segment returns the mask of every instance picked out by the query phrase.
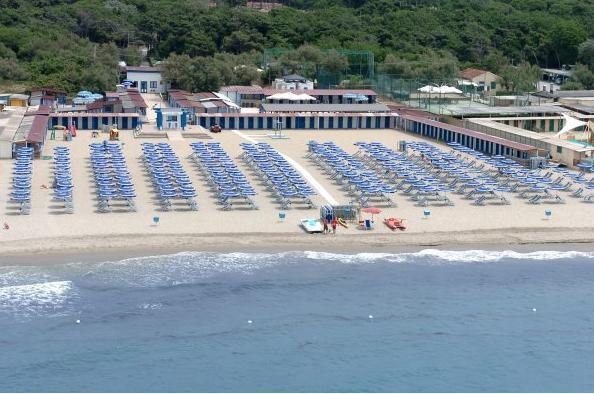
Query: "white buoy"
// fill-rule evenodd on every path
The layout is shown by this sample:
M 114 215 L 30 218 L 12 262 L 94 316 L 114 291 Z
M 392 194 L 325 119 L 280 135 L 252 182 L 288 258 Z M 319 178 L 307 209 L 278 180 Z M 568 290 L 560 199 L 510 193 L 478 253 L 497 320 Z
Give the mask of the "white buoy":
M 248 324 L 252 324 L 252 320 L 248 320 L 247 322 Z
M 76 324 L 80 324 L 80 320 L 78 318 L 76 321 Z
M 536 308 L 532 308 L 532 311 L 535 312 L 536 312 Z
M 368 315 L 369 319 L 373 319 L 373 315 L 369 315 L 369 317 Z

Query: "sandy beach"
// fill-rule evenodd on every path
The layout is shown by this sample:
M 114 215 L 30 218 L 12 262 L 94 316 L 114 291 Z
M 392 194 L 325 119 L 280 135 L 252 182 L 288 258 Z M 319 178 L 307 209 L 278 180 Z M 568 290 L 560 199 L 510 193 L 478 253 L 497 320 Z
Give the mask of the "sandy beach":
M 347 193 L 306 156 L 308 140 L 333 141 L 349 153 L 356 153 L 356 141 L 379 142 L 396 149 L 399 140 L 420 140 L 414 136 L 394 130 L 286 131 L 287 139 L 271 140 L 264 130 L 238 133 L 227 130 L 207 140 L 188 138 L 134 138 L 131 133 L 121 132 L 121 141 L 137 194 L 135 213 L 116 206 L 111 213 L 99 213 L 89 163 L 89 143 L 103 139 L 92 139 L 90 132 L 83 131 L 71 142 L 48 140 L 43 155 L 51 155 L 55 146 L 67 146 L 71 149 L 74 190 L 74 214 L 66 214 L 60 204 L 51 201 L 51 189 L 41 188 L 52 181 L 51 160 L 35 159 L 34 166 L 31 215 L 19 215 L 17 206 L 9 201 L 12 161 L 0 162 L 0 220 L 8 224 L 11 229 L 0 231 L 0 264 L 7 264 L 30 256 L 32 261 L 65 254 L 75 255 L 116 253 L 130 254 L 195 250 L 230 251 L 306 250 L 326 250 L 336 252 L 398 251 L 408 247 L 451 247 L 487 244 L 505 247 L 514 245 L 579 243 L 588 245 L 594 242 L 594 204 L 588 204 L 564 192 L 565 204 L 548 204 L 532 205 L 514 195 L 510 195 L 511 205 L 495 205 L 477 206 L 455 194 L 450 195 L 456 206 L 431 206 L 431 218 L 423 219 L 423 209 L 402 194 L 397 194 L 394 199 L 398 206 L 393 208 L 379 206 L 383 211 L 376 219 L 377 227 L 367 233 L 351 226 L 347 229 L 339 227 L 337 235 L 306 234 L 299 226 L 299 219 L 319 217 L 318 210 L 295 207 L 286 211 L 286 219 L 282 222 L 277 218 L 280 208 L 247 166 L 237 158 L 241 153 L 240 142 L 268 142 L 316 180 L 318 195 L 313 197 L 316 204 L 327 204 L 329 198 L 346 205 L 350 199 Z M 246 175 L 259 194 L 254 198 L 260 210 L 241 209 L 222 210 L 192 161 L 190 143 L 196 141 L 218 141 Z M 170 211 L 162 211 L 141 159 L 140 145 L 144 142 L 169 142 L 177 154 L 198 192 L 199 211 L 191 211 L 181 202 Z M 385 217 L 405 217 L 408 228 L 403 232 L 393 232 L 379 222 Z M 545 220 L 544 209 L 552 210 L 552 219 Z M 153 225 L 153 216 L 160 216 L 159 225 Z M 448 146 L 435 144 L 448 151 Z

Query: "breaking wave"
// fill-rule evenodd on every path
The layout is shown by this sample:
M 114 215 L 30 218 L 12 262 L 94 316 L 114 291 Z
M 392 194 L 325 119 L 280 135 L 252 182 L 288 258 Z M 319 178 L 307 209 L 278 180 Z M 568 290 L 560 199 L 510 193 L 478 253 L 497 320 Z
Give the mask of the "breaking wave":
M 528 252 L 475 250 L 455 251 L 426 249 L 418 252 L 402 253 L 369 253 L 347 254 L 307 251 L 276 253 L 233 253 L 185 252 L 168 255 L 150 256 L 98 263 L 71 263 L 58 266 L 34 267 L 37 271 L 33 272 L 31 267 L 0 267 L 0 290 L 0 312 L 24 308 L 30 312 L 64 304 L 73 290 L 71 279 L 82 292 L 86 289 L 105 290 L 124 287 L 129 288 L 172 287 L 217 281 L 226 281 L 219 275 L 230 274 L 252 275 L 263 270 L 289 265 L 297 269 L 300 264 L 406 264 L 439 265 L 475 264 L 503 262 L 576 261 L 594 261 L 594 252 L 568 251 L 544 251 Z M 142 309 L 152 309 L 161 307 L 150 304 L 138 306 Z
M 27 316 L 45 313 L 60 313 L 65 309 L 73 292 L 73 286 L 71 281 L 56 281 L 52 282 L 40 283 L 0 287 L 0 313 L 6 313 Z
M 543 251 L 524 253 L 512 251 L 488 251 L 484 250 L 452 251 L 427 249 L 418 252 L 389 254 L 381 253 L 340 254 L 308 251 L 300 252 L 268 253 L 232 253 L 186 252 L 168 255 L 141 257 L 90 265 L 78 263 L 70 266 L 78 267 L 80 273 L 89 283 L 101 286 L 105 284 L 139 287 L 174 286 L 195 283 L 203 279 L 226 273 L 236 273 L 250 275 L 258 271 L 282 265 L 295 265 L 307 263 L 370 264 L 379 263 L 419 264 L 434 265 L 480 263 L 490 263 L 502 261 L 562 261 L 570 259 L 594 260 L 594 252 L 561 251 Z

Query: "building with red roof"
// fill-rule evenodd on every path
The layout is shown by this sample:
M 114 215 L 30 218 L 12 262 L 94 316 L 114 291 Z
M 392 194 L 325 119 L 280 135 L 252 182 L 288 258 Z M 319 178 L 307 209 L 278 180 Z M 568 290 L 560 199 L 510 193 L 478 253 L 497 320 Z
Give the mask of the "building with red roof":
M 477 92 L 485 92 L 486 95 L 495 94 L 499 90 L 498 81 L 500 77 L 492 72 L 485 70 L 473 68 L 466 68 L 460 72 L 460 76 L 462 80 L 462 84 L 470 84 L 475 87 Z

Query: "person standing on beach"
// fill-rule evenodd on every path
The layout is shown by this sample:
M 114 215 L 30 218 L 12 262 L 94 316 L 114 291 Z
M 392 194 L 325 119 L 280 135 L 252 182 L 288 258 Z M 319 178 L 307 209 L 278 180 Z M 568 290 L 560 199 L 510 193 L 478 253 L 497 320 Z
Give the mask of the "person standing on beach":
M 323 218 L 323 233 L 326 234 L 329 232 L 328 226 L 328 222 L 327 218 Z
M 332 231 L 334 235 L 336 234 L 337 224 L 338 224 L 337 219 L 335 216 L 332 220 L 331 224 L 332 228 Z

